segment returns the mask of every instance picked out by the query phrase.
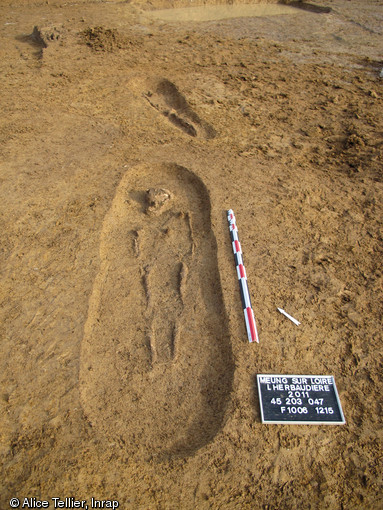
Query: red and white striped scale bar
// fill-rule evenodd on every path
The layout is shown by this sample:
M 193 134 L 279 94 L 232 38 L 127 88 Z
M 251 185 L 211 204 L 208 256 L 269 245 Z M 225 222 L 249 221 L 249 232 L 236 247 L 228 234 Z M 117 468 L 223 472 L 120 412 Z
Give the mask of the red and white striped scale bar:
M 237 273 L 240 287 L 240 291 L 246 326 L 249 343 L 255 342 L 259 343 L 258 335 L 253 311 L 248 288 L 246 271 L 244 267 L 241 246 L 238 237 L 238 230 L 236 225 L 236 221 L 233 210 L 229 209 L 228 212 L 228 217 L 230 233 L 234 255 Z

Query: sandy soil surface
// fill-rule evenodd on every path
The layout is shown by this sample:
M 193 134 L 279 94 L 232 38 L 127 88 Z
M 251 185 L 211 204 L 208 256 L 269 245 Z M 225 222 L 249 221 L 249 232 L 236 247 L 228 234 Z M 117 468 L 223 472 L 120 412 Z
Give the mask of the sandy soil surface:
M 9 0 L 0 5 L 1 137 L 1 484 L 0 509 L 7 509 L 11 497 L 44 499 L 73 497 L 79 500 L 118 500 L 122 509 L 382 509 L 382 481 L 382 204 L 383 79 L 378 77 L 382 68 L 383 3 L 379 0 L 320 0 L 273 15 L 221 19 L 216 6 L 205 21 L 182 20 L 171 10 L 167 20 L 155 18 L 151 9 L 188 6 L 187 2 L 76 2 Z M 335 377 L 347 425 L 262 425 L 255 376 L 259 374 L 321 374 Z M 226 216 L 230 207 L 236 214 L 260 343 L 248 344 Z M 277 312 L 279 306 L 301 321 L 299 328 Z

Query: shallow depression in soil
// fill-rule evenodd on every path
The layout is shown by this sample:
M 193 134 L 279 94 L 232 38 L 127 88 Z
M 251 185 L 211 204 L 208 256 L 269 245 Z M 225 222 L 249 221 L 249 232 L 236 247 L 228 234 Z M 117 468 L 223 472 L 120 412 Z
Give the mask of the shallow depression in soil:
M 172 21 L 176 22 L 181 21 L 210 21 L 242 17 L 258 17 L 291 14 L 297 14 L 298 10 L 291 6 L 275 4 L 258 4 L 256 5 L 207 5 L 201 6 L 180 8 L 156 10 L 145 13 L 148 17 L 165 21 Z

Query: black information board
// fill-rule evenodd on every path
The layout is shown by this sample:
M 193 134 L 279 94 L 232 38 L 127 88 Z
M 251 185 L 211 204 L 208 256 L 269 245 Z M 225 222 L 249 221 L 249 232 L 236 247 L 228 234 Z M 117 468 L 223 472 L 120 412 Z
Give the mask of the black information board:
M 277 424 L 330 424 L 334 425 L 345 424 L 345 421 L 338 394 L 333 376 L 313 375 L 277 375 L 259 374 L 257 377 L 262 423 Z

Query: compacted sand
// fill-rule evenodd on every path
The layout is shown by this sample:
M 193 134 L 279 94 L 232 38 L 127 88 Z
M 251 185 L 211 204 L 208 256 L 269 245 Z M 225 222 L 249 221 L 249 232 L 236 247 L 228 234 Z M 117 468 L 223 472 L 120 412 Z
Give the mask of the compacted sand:
M 84 500 L 117 500 L 122 509 L 377 509 L 383 507 L 382 486 L 382 223 L 383 59 L 383 5 L 381 0 L 316 0 L 312 3 L 200 6 L 195 2 L 80 2 L 6 0 L 0 6 L 1 117 L 0 121 L 1 217 L 1 510 L 16 496 L 25 509 L 41 499 L 54 508 L 53 498 Z M 259 374 L 317 374 L 334 375 L 346 420 L 346 425 L 262 425 L 255 376 Z M 231 207 L 236 215 L 260 342 L 248 344 L 226 215 Z M 281 307 L 302 322 L 298 328 L 276 310 Z

